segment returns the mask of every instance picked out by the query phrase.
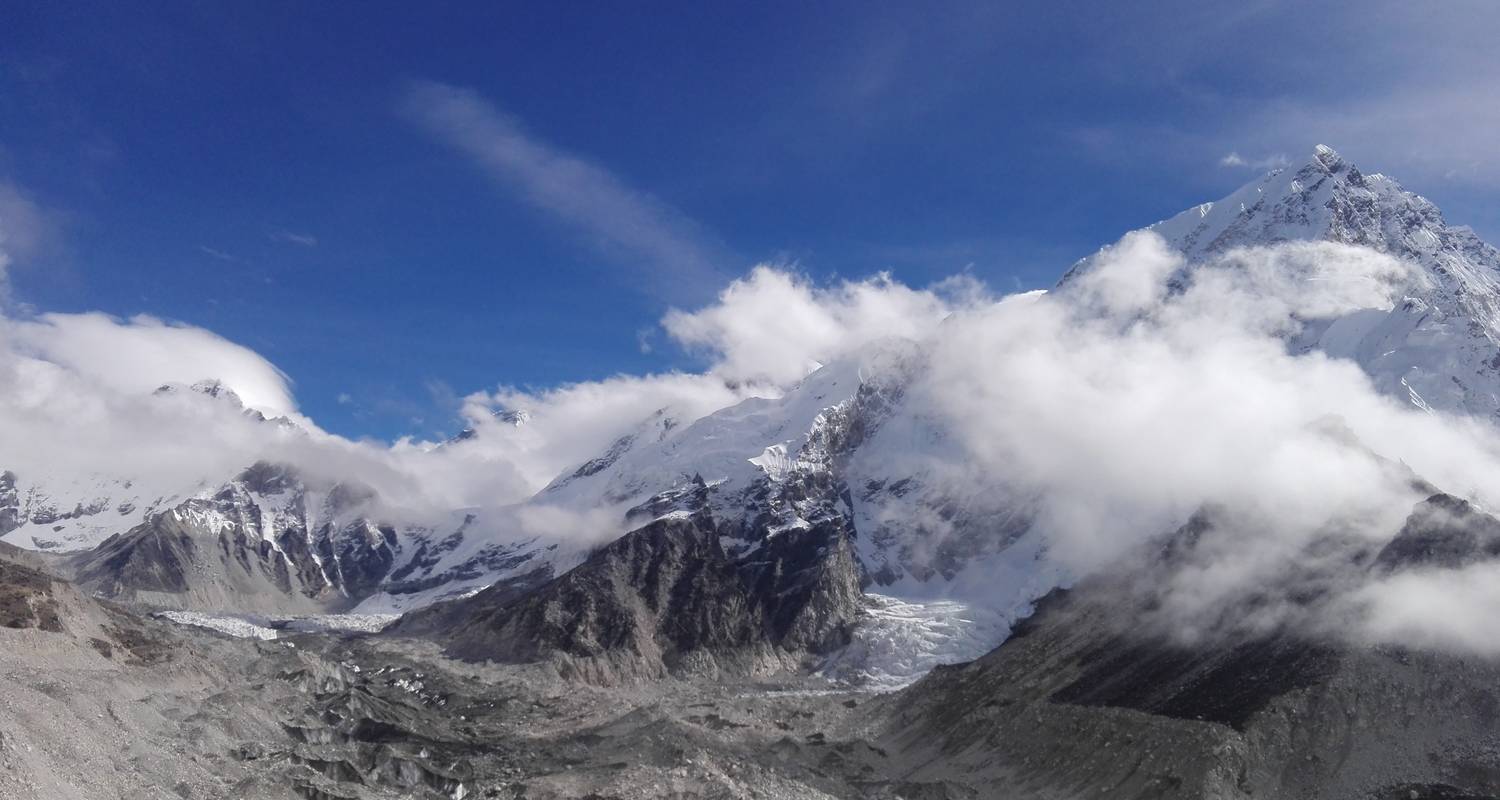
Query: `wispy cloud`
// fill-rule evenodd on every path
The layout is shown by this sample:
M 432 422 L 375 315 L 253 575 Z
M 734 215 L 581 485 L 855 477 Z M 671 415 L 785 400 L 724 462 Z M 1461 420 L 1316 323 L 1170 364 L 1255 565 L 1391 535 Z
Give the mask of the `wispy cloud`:
M 1225 167 L 1244 168 L 1257 171 L 1262 171 L 1281 168 L 1289 166 L 1290 160 L 1283 154 L 1275 154 L 1257 158 L 1247 158 L 1242 156 L 1236 151 L 1231 151 L 1219 160 L 1219 165 Z
M 9 301 L 9 276 L 11 268 L 30 255 L 38 248 L 45 235 L 48 224 L 45 216 L 38 206 L 16 185 L 0 179 L 0 305 Z
M 309 248 L 318 247 L 319 241 L 315 235 L 294 232 L 286 230 L 281 230 L 269 233 L 269 237 L 273 242 L 292 244 Z
M 401 99 L 401 111 L 436 138 L 472 159 L 498 184 L 586 235 L 592 244 L 605 253 L 618 256 L 653 279 L 653 288 L 675 294 L 722 285 L 724 252 L 702 228 L 679 211 L 627 183 L 604 167 L 555 147 L 526 132 L 519 122 L 471 90 L 433 82 L 408 84 Z
M 198 249 L 202 253 L 214 259 L 230 263 L 239 263 L 239 259 L 230 253 L 205 245 L 199 245 Z

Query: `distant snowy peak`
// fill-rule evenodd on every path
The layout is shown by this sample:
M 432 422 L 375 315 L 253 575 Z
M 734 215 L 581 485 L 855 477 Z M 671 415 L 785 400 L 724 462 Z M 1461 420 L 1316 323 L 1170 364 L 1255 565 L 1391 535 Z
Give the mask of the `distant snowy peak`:
M 1291 346 L 1297 350 L 1316 350 L 1358 362 L 1382 392 L 1423 409 L 1453 411 L 1500 419 L 1500 252 L 1464 226 L 1449 226 L 1437 206 L 1385 175 L 1363 172 L 1331 148 L 1320 144 L 1302 166 L 1275 170 L 1217 202 L 1204 203 L 1148 227 L 1187 257 L 1189 275 L 1195 266 L 1235 249 L 1298 241 L 1324 241 L 1366 247 L 1395 257 L 1414 267 L 1394 309 L 1364 309 L 1337 319 L 1311 321 Z M 1079 261 L 1060 282 L 1064 285 L 1093 266 L 1095 256 Z
M 496 422 L 513 427 L 519 427 L 531 422 L 531 413 L 526 410 L 495 409 L 491 412 L 491 416 Z M 445 441 L 440 443 L 436 447 L 450 446 L 462 442 L 471 440 L 480 435 L 477 427 L 471 426 L 465 428 Z
M 159 397 L 171 397 L 185 394 L 200 395 L 240 412 L 245 416 L 258 422 L 271 422 L 285 429 L 303 432 L 301 427 L 287 417 L 283 416 L 268 418 L 263 412 L 246 406 L 238 393 L 219 379 L 204 379 L 188 385 L 177 383 L 162 384 L 152 394 Z
M 1438 284 L 1453 287 L 1494 289 L 1494 270 L 1500 263 L 1500 253 L 1465 227 L 1449 226 L 1438 207 L 1420 195 L 1405 190 L 1395 179 L 1378 173 L 1363 173 L 1332 149 L 1321 144 L 1302 167 L 1275 170 L 1217 202 L 1202 204 L 1149 227 L 1177 247 L 1193 262 L 1237 247 L 1267 245 L 1288 241 L 1323 240 L 1367 247 L 1411 260 L 1432 270 Z M 1462 266 L 1485 266 L 1477 275 Z M 1463 286 L 1477 278 L 1481 286 Z M 1460 266 L 1456 272 L 1438 267 Z

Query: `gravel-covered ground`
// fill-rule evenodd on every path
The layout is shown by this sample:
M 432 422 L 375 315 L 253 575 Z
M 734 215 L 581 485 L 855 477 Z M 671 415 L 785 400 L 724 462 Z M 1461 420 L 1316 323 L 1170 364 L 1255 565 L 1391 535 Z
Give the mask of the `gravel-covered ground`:
M 7 798 L 584 798 L 789 798 L 890 796 L 891 757 L 863 740 L 859 712 L 868 695 L 835 691 L 816 679 L 767 682 L 664 681 L 602 688 L 562 680 L 545 667 L 472 665 L 449 661 L 422 643 L 345 634 L 308 633 L 268 641 L 236 639 L 198 627 L 128 616 L 91 606 L 101 626 L 117 632 L 106 649 L 70 633 L 0 628 L 0 797 Z

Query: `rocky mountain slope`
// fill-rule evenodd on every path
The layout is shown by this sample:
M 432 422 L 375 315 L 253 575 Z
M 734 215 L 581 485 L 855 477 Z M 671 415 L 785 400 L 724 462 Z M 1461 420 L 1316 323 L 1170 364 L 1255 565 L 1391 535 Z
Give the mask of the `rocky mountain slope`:
M 486 586 L 524 568 L 539 554 L 521 544 L 470 541 L 473 516 L 455 512 L 442 529 L 381 521 L 383 512 L 372 490 L 357 484 L 313 482 L 291 465 L 256 463 L 214 492 L 190 498 L 66 561 L 78 583 L 103 597 L 161 607 L 272 613 L 345 612 L 370 599 L 417 596 L 433 599 L 462 591 L 477 580 Z
M 1289 568 L 1284 582 L 1212 612 L 1224 620 L 1206 635 L 1184 636 L 1182 627 L 1160 612 L 1169 577 L 1183 562 L 1216 547 L 1213 515 L 1207 513 L 1140 555 L 1129 567 L 1051 593 L 1003 646 L 970 664 L 939 669 L 910 689 L 885 701 L 880 713 L 890 714 L 880 744 L 926 764 L 913 777 L 963 776 L 978 791 L 1014 797 L 1070 797 L 1105 790 L 1118 797 L 1328 798 L 1491 797 L 1500 791 L 1496 758 L 1499 667 L 1490 660 L 1441 651 L 1367 644 L 1310 622 L 1334 603 L 1340 586 L 1392 570 L 1444 568 L 1496 558 L 1493 518 L 1441 493 L 1415 506 L 1403 529 L 1381 547 L 1358 541 L 1327 542 L 1316 560 L 1300 554 L 1297 560 L 1336 564 L 1330 571 Z M 1298 611 L 1274 626 L 1245 625 L 1256 610 L 1287 602 Z
M 385 633 L 426 636 L 445 642 L 445 652 L 461 659 L 515 663 L 551 661 L 562 675 L 609 683 L 677 674 L 704 676 L 772 673 L 797 666 L 847 644 L 851 627 L 863 604 L 848 531 L 833 523 L 783 532 L 747 554 L 729 555 L 711 517 L 703 512 L 659 520 L 600 548 L 582 564 L 555 579 L 521 592 L 506 582 L 473 596 L 409 614 Z
M 766 684 L 723 676 L 716 680 L 604 686 L 565 681 L 536 665 L 474 665 L 449 660 L 411 640 L 318 633 L 293 634 L 274 641 L 231 638 L 199 628 L 178 626 L 87 599 L 56 578 L 30 569 L 17 572 L 0 552 L 0 596 L 7 612 L 0 625 L 0 791 L 4 798 L 235 797 L 250 800 L 452 800 L 456 798 L 617 798 L 702 797 L 895 798 L 914 785 L 893 775 L 904 767 L 863 742 L 849 724 L 864 695 L 797 692 L 804 684 Z M 42 614 L 9 615 L 17 607 Z

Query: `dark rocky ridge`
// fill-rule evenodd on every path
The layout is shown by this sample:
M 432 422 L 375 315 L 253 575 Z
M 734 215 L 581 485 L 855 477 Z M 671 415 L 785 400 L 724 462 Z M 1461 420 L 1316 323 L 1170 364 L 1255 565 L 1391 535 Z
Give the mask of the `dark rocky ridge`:
M 719 531 L 707 514 L 661 519 L 601 547 L 578 567 L 537 587 L 500 584 L 471 597 L 411 613 L 386 631 L 394 635 L 436 636 L 450 655 L 467 660 L 512 663 L 552 661 L 564 674 L 602 682 L 680 674 L 749 674 L 779 670 L 808 655 L 826 652 L 848 642 L 850 627 L 861 606 L 859 576 L 846 527 L 835 523 L 781 532 L 750 553 L 733 559 L 721 545 Z
M 21 521 L 20 516 L 20 501 L 16 485 L 17 477 L 12 471 L 0 471 L 0 537 L 17 528 Z
M 1376 559 L 1378 565 L 1389 570 L 1423 567 L 1455 569 L 1500 556 L 1500 520 L 1478 511 L 1467 501 L 1442 493 L 1434 495 L 1418 506 L 1396 537 L 1381 550 Z

